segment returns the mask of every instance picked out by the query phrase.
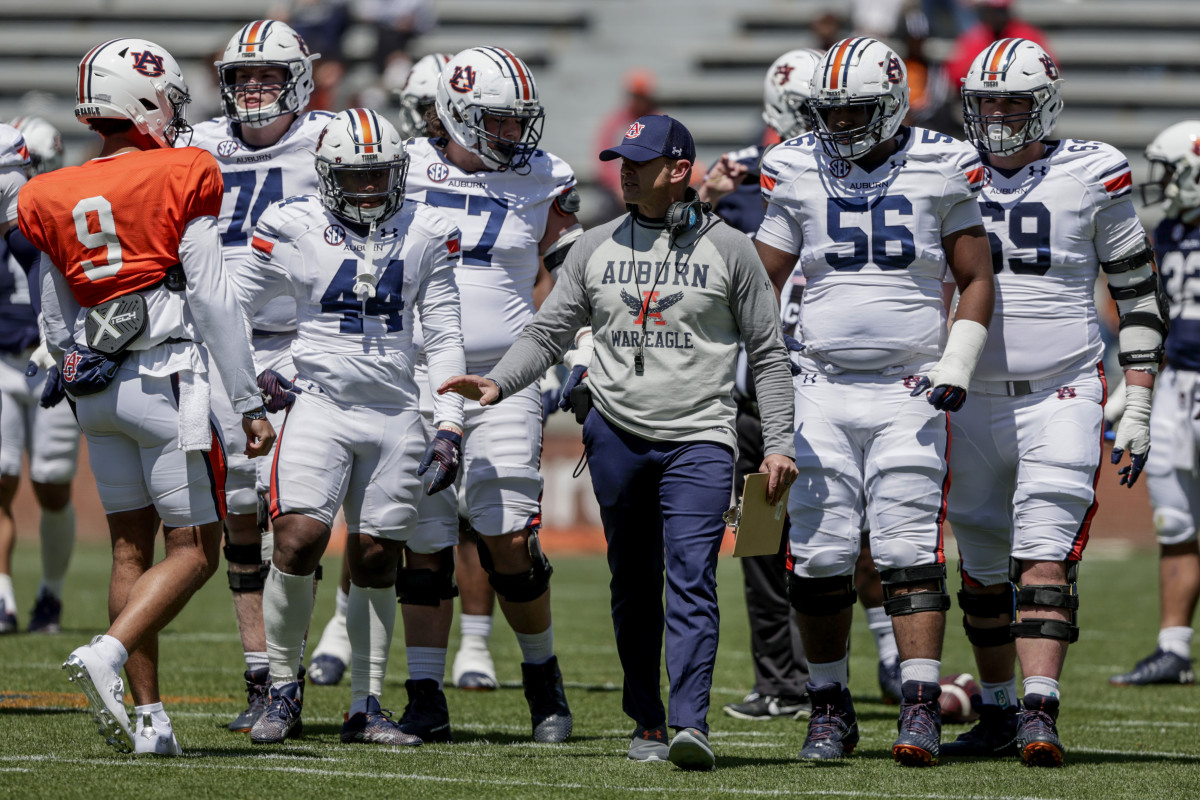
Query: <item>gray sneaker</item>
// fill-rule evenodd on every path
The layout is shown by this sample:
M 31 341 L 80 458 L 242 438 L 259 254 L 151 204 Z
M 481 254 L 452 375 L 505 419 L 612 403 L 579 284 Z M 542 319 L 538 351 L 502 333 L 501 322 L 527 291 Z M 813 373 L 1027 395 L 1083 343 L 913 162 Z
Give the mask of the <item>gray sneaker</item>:
M 666 762 L 668 758 L 668 736 L 665 724 L 652 728 L 640 728 L 636 731 L 631 739 L 628 755 L 629 760 L 640 762 Z
M 707 771 L 715 769 L 715 756 L 704 733 L 695 728 L 685 728 L 678 731 L 671 742 L 668 753 L 668 758 L 671 763 L 683 770 L 694 770 Z

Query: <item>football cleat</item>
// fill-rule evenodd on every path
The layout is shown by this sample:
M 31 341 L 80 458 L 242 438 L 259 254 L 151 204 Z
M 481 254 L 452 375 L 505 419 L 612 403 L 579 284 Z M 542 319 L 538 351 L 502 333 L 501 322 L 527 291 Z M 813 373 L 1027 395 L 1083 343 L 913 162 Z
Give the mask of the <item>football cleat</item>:
M 1110 677 L 1109 683 L 1113 685 L 1126 686 L 1136 686 L 1158 684 L 1192 685 L 1195 681 L 1195 675 L 1192 665 L 1192 660 L 1158 648 L 1154 653 L 1138 662 L 1130 672 Z
M 882 701 L 886 705 L 899 705 L 902 701 L 902 697 L 899 658 L 887 662 L 879 661 L 877 672 Z
M 530 709 L 534 741 L 542 743 L 559 743 L 567 740 L 573 731 L 573 719 L 565 697 L 561 674 L 556 656 L 552 656 L 546 663 L 536 665 L 525 663 L 521 664 L 525 697 Z
M 253 670 L 247 670 L 244 674 L 248 706 L 227 726 L 230 731 L 246 733 L 251 731 L 254 725 L 266 710 L 268 703 L 268 695 L 271 684 L 268 667 L 263 667 Z
M 138 723 L 134 735 L 134 753 L 138 755 L 151 755 L 174 756 L 182 755 L 182 750 L 173 732 L 169 730 L 164 733 L 160 733 L 154 728 L 150 713 L 144 713 Z
M 854 707 L 849 691 L 837 683 L 816 685 L 809 683 L 806 688 L 812 704 L 812 710 L 805 742 L 799 754 L 799 759 L 825 760 L 841 758 L 852 754 L 860 739 Z
M 31 614 L 28 632 L 53 634 L 61 632 L 60 622 L 62 606 L 61 601 L 44 589 L 38 596 Z
M 940 685 L 932 682 L 908 681 L 902 685 L 902 702 L 898 725 L 899 735 L 893 745 L 892 751 L 894 760 L 904 766 L 930 766 L 938 764 L 941 730 Z
M 301 718 L 302 702 L 302 685 L 297 681 L 278 686 L 272 685 L 269 690 L 267 707 L 264 712 L 254 724 L 250 732 L 251 741 L 256 744 L 271 743 L 279 743 L 289 738 L 297 738 L 303 733 L 303 727 Z
M 7 607 L 6 601 L 0 600 L 0 634 L 13 633 L 17 632 L 18 628 L 18 621 L 15 613 Z
M 457 688 L 465 690 L 482 691 L 492 691 L 499 687 L 492 658 L 486 646 L 468 646 L 464 643 L 457 653 L 452 666 L 452 681 Z
M 345 661 L 335 655 L 327 654 L 319 654 L 313 656 L 308 669 L 308 678 L 316 685 L 336 685 L 343 679 L 347 666 Z
M 715 756 L 704 733 L 695 728 L 685 728 L 678 731 L 671 742 L 668 753 L 668 758 L 671 763 L 683 770 L 708 771 L 715 769 Z
M 733 718 L 756 721 L 785 717 L 794 718 L 808 716 L 808 706 L 804 698 L 788 698 L 751 692 L 739 703 L 728 703 L 723 708 L 724 713 Z
M 1063 765 L 1064 750 L 1057 733 L 1056 722 L 1059 710 L 1059 699 L 1033 694 L 1028 694 L 1023 698 L 1016 734 L 1016 745 L 1025 764 L 1029 766 L 1056 767 Z
M 98 730 L 108 744 L 123 753 L 134 752 L 134 743 L 128 716 L 124 704 L 124 686 L 120 675 L 116 672 L 93 651 L 90 644 L 74 650 L 63 665 L 69 680 L 81 689 L 89 701 Z M 101 636 L 97 636 L 92 639 L 92 644 L 100 640 Z
M 424 742 L 452 742 L 452 734 L 448 709 L 445 694 L 437 685 L 437 681 L 432 679 L 414 680 L 410 679 L 404 682 L 409 701 L 406 705 L 398 726 L 404 733 L 418 737 Z
M 340 736 L 342 743 L 368 743 L 412 747 L 422 745 L 422 740 L 418 737 L 404 732 L 397 723 L 391 720 L 391 712 L 381 708 L 377 698 L 370 696 L 366 702 L 367 711 L 353 714 L 346 714 Z
M 632 736 L 628 753 L 629 760 L 640 762 L 667 762 L 669 753 L 667 730 L 665 724 L 652 728 L 639 728 Z
M 1017 755 L 1016 739 L 1018 716 L 1018 708 L 1014 706 L 985 705 L 977 698 L 973 698 L 972 703 L 979 715 L 979 721 L 969 730 L 961 734 L 954 740 L 941 745 L 940 755 L 944 757 L 968 757 L 993 758 L 1013 756 Z

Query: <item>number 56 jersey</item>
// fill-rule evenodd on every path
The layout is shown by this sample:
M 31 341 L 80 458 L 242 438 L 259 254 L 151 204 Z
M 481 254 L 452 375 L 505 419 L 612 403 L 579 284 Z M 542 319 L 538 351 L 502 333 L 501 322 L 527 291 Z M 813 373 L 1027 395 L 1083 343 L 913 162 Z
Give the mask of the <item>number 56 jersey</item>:
M 996 284 L 996 311 L 974 378 L 985 382 L 1045 378 L 1066 373 L 1093 370 L 1104 354 L 1093 293 L 1101 264 L 1137 250 L 1146 236 L 1131 202 L 1131 172 L 1125 157 L 1111 145 L 1083 140 L 1046 141 L 1042 158 L 1011 172 L 988 166 L 988 180 L 979 202 L 991 245 Z
M 329 213 L 318 197 L 304 195 L 272 206 L 262 215 L 252 237 L 253 260 L 234 277 L 240 303 L 250 312 L 277 296 L 290 296 L 296 299 L 298 327 L 291 351 L 299 379 L 313 382 L 321 393 L 337 403 L 385 408 L 417 408 L 417 390 L 413 376 L 416 351 L 412 336 L 414 308 L 425 320 L 426 350 L 434 386 L 464 369 L 458 293 L 453 274 L 459 248 L 459 231 L 428 208 L 405 202 L 393 216 L 379 224 L 370 239 L 368 230 L 353 227 Z M 462 402 L 447 395 L 437 398 L 439 420 L 461 419 Z M 354 287 L 364 273 L 377 280 L 373 296 L 362 303 Z
M 801 306 L 800 326 L 807 353 L 840 369 L 871 371 L 907 365 L 917 370 L 939 358 L 947 335 L 941 288 L 948 269 L 942 241 L 949 234 L 981 224 L 977 198 L 985 174 L 975 149 L 948 136 L 925 129 L 902 127 L 896 137 L 897 151 L 869 172 L 853 161 L 828 156 L 810 133 L 772 148 L 762 163 L 761 185 L 768 207 L 756 240 L 781 251 L 797 255 L 806 283 Z

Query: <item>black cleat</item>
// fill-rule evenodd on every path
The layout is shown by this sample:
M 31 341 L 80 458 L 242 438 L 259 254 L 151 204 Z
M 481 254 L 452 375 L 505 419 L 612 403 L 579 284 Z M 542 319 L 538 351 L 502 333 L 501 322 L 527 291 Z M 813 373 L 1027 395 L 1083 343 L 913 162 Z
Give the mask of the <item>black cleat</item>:
M 31 614 L 31 618 L 27 631 L 31 633 L 39 633 L 56 634 L 62 630 L 60 625 L 62 606 L 61 601 L 44 589 L 38 596 Z
M 561 674 L 556 656 L 552 656 L 546 663 L 536 665 L 525 663 L 521 664 L 524 692 L 530 709 L 534 741 L 541 743 L 559 743 L 567 740 L 573 731 L 573 719 L 565 697 Z
M 367 700 L 367 710 L 353 715 L 346 714 L 340 737 L 342 743 L 368 743 L 408 747 L 419 746 L 423 743 L 420 738 L 402 731 L 397 723 L 392 721 L 390 711 L 381 708 L 377 698 L 370 696 Z
M 899 735 L 892 747 L 894 760 L 904 766 L 932 766 L 938 763 L 940 747 L 941 721 L 941 710 L 939 700 L 941 688 L 937 682 L 907 681 L 902 686 L 902 701 L 898 725 Z
M 313 657 L 309 665 L 308 671 L 309 679 L 316 685 L 335 685 L 341 682 L 347 667 L 346 663 L 336 656 L 329 654 L 321 654 Z
M 399 723 L 400 730 L 407 734 L 418 737 L 425 743 L 452 742 L 452 734 L 448 709 L 444 692 L 438 688 L 436 680 L 430 679 L 414 680 L 409 679 L 404 683 L 409 698 Z
M 1016 741 L 1022 760 L 1029 766 L 1057 767 L 1062 765 L 1064 758 L 1064 750 L 1056 729 L 1056 721 L 1059 710 L 1059 699 L 1033 694 L 1027 694 L 1022 701 L 1022 708 L 1019 714 Z
M 941 756 L 950 758 L 963 757 L 992 758 L 1007 757 L 1017 755 L 1016 737 L 1018 718 L 1018 708 L 1014 706 L 1003 707 L 995 705 L 983 705 L 976 696 L 972 701 L 972 705 L 979 714 L 979 721 L 969 730 L 961 734 L 953 741 L 941 745 Z
M 836 759 L 851 755 L 860 739 L 856 716 L 849 691 L 837 683 L 817 685 L 808 682 L 806 687 L 812 706 L 807 735 L 798 758 L 808 760 Z
M 1127 673 L 1113 676 L 1109 679 L 1109 684 L 1123 686 L 1136 686 L 1158 684 L 1190 685 L 1196 682 L 1191 660 L 1159 648 L 1154 653 L 1138 662 L 1133 670 Z
M 271 683 L 268 666 L 253 670 L 247 670 L 244 674 L 248 706 L 227 726 L 230 731 L 247 733 L 251 731 L 254 725 L 266 710 L 268 703 L 268 694 Z

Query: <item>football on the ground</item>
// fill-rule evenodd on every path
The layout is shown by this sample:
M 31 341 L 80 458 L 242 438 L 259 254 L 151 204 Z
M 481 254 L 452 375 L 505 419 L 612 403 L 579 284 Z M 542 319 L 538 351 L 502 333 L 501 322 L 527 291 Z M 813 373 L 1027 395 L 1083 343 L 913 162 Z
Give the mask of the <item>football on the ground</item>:
M 939 699 L 943 723 L 963 724 L 975 721 L 979 716 L 970 703 L 972 696 L 981 694 L 981 690 L 974 677 L 968 673 L 947 675 L 940 680 L 941 694 Z

